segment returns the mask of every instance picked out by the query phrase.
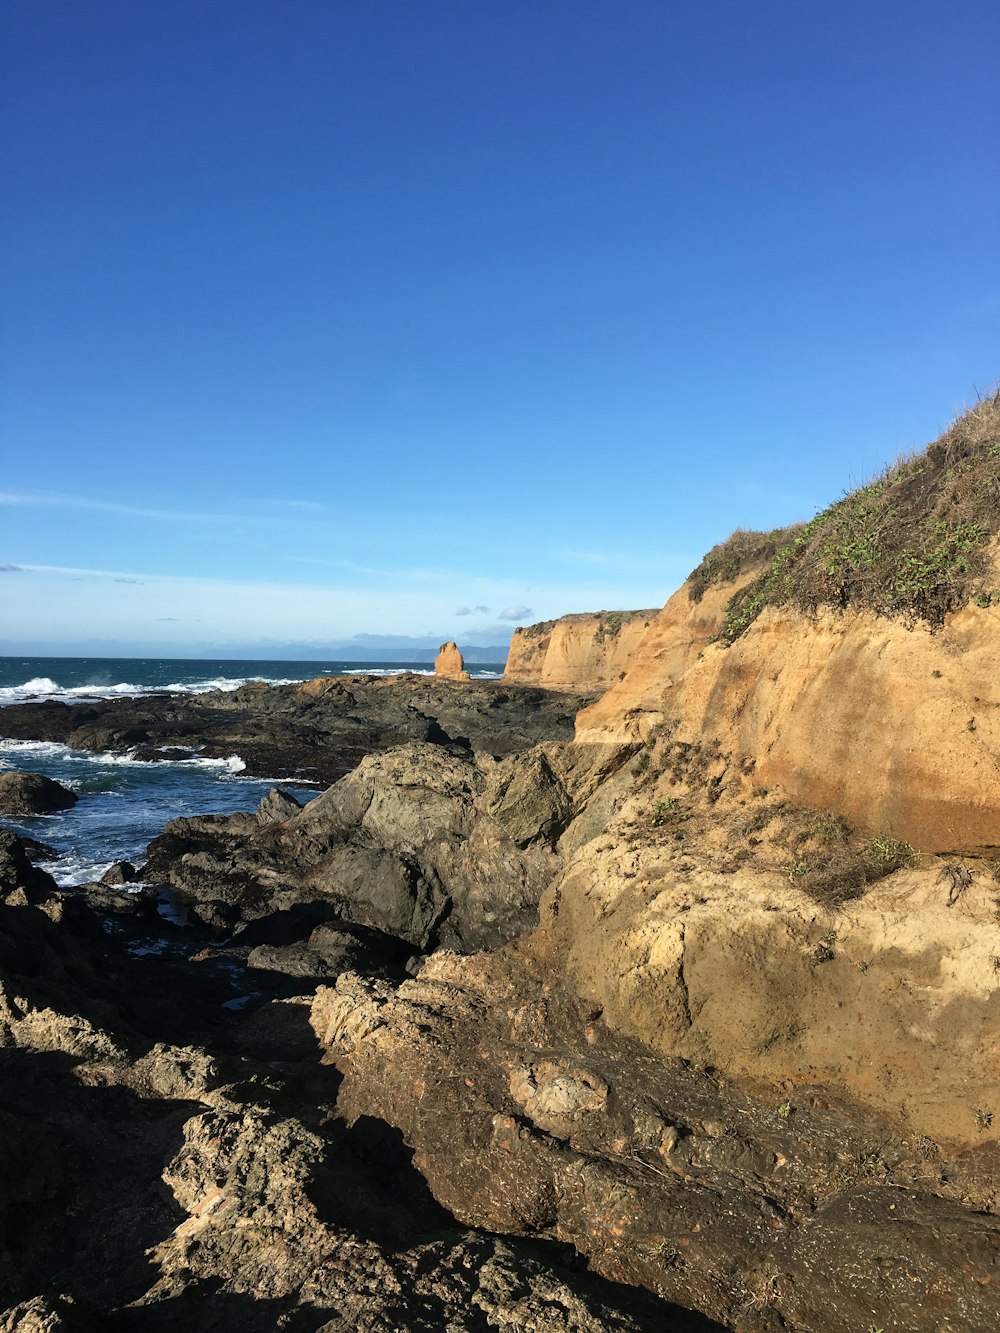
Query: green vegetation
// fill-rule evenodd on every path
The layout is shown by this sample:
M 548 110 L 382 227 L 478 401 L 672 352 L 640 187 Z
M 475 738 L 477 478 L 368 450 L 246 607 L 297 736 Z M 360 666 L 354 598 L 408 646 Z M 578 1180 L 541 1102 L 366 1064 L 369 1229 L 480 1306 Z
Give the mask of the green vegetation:
M 653 827 L 672 826 L 684 821 L 690 817 L 689 812 L 685 811 L 677 798 L 671 797 L 665 800 L 659 801 L 654 808 L 652 821 Z
M 828 929 L 820 938 L 819 942 L 811 952 L 810 957 L 813 964 L 819 964 L 831 961 L 835 958 L 834 946 L 837 940 L 837 931 Z
M 524 627 L 519 627 L 520 631 L 524 636 L 534 638 L 541 637 L 551 631 L 557 622 L 554 618 L 551 620 L 540 622 Z
M 866 609 L 885 616 L 902 616 L 941 625 L 945 615 L 975 599 L 982 608 L 1000 604 L 1000 590 L 982 586 L 988 542 L 1000 529 L 1000 389 L 983 398 L 926 451 L 897 464 L 868 485 L 846 495 L 805 525 L 769 533 L 736 532 L 727 542 L 713 548 L 690 577 L 692 598 L 698 600 L 710 584 L 729 580 L 758 563 L 766 567 L 730 599 L 720 640 L 731 643 L 756 619 L 765 606 L 790 604 L 811 612 L 821 606 Z
M 658 613 L 656 609 L 641 609 L 629 611 L 598 611 L 598 624 L 594 634 L 594 642 L 603 643 L 605 639 L 617 637 L 623 626 L 639 618 L 644 618 L 646 627 Z
M 595 642 L 601 643 L 607 638 L 615 638 L 628 618 L 628 613 L 620 612 L 602 612 L 594 636 Z
M 803 523 L 776 529 L 768 532 L 738 529 L 727 539 L 713 547 L 690 575 L 688 581 L 692 601 L 700 602 L 709 587 L 716 584 L 732 582 L 748 570 L 770 563 L 780 549 L 792 541 L 803 528 Z

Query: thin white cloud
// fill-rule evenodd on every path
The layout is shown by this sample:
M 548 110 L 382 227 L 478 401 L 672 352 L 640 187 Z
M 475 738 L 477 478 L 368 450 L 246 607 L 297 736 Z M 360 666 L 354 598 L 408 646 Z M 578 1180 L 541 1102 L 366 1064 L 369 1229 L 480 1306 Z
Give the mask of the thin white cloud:
M 51 492 L 22 492 L 0 491 L 0 505 L 21 507 L 77 509 L 150 519 L 177 521 L 205 520 L 218 521 L 227 516 L 186 511 L 165 510 L 104 500 L 96 498 Z
M 512 621 L 521 620 L 533 614 L 532 608 L 524 605 L 514 605 L 504 609 L 499 614 L 500 620 L 510 620 Z
M 90 496 L 48 491 L 5 491 L 0 491 L 0 506 L 32 508 L 71 509 L 123 516 L 172 522 L 243 523 L 256 523 L 261 521 L 261 515 L 199 511 L 183 508 L 169 509 Z M 327 506 L 317 501 L 271 499 L 264 505 L 316 515 L 327 511 Z M 280 514 L 271 520 L 284 523 L 293 521 L 293 514 Z

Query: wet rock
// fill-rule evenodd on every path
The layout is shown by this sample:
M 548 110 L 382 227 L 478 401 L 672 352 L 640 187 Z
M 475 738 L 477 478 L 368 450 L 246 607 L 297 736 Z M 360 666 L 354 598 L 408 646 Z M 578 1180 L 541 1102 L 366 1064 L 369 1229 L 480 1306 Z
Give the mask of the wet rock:
M 154 918 L 157 914 L 158 904 L 158 890 L 151 886 L 132 886 L 125 881 L 117 884 L 103 880 L 82 885 L 72 891 L 74 895 L 82 895 L 88 907 L 96 913 Z
M 114 862 L 102 876 L 100 883 L 109 886 L 121 886 L 134 883 L 138 877 L 138 873 L 135 867 L 129 862 L 123 860 Z
M 78 799 L 77 794 L 68 788 L 42 774 L 14 770 L 0 773 L 0 812 L 16 815 L 45 815 L 68 809 L 75 805 Z
M 27 901 L 36 902 L 55 892 L 56 884 L 51 876 L 33 865 L 24 842 L 15 834 L 6 830 L 0 830 L 0 897 L 7 898 L 14 893 L 21 892 Z
M 69 705 L 54 701 L 4 707 L 4 733 L 12 738 L 55 741 L 94 751 L 130 752 L 137 758 L 156 760 L 195 753 L 211 759 L 240 755 L 248 775 L 293 778 L 324 787 L 336 781 L 369 754 L 415 740 L 457 745 L 464 738 L 476 751 L 500 757 L 524 750 L 542 741 L 570 739 L 577 710 L 593 697 L 491 681 L 461 681 L 411 674 L 383 678 L 374 676 L 324 677 L 298 685 L 268 687 L 258 684 L 230 692 L 213 692 L 195 697 L 166 695 Z
M 27 855 L 34 864 L 40 861 L 54 861 L 60 859 L 62 854 L 59 850 L 49 844 L 37 839 L 26 836 L 22 834 L 17 834 Z M 0 832 L 12 832 L 14 831 L 0 829 Z

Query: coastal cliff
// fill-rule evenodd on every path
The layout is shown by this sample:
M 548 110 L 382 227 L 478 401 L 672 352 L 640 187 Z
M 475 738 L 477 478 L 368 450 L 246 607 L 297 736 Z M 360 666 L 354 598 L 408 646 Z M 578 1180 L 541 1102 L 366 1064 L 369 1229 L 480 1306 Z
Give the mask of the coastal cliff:
M 758 784 L 779 789 L 795 802 L 829 810 L 926 851 L 984 853 L 1000 845 L 1000 526 L 1000 407 L 996 394 L 968 414 L 934 445 L 800 527 L 773 534 L 739 534 L 713 551 L 657 616 L 623 677 L 577 719 L 576 739 L 585 742 L 640 742 L 662 727 L 681 743 L 717 745 L 727 756 L 753 762 Z
M 997 903 L 1000 892 L 1000 561 L 1000 398 L 993 396 L 927 449 L 805 524 L 768 533 L 739 532 L 712 550 L 662 610 L 610 624 L 608 612 L 519 631 L 505 681 L 332 678 L 197 702 L 117 701 L 95 710 L 35 705 L 9 710 L 19 734 L 92 746 L 245 745 L 257 762 L 332 775 L 327 790 L 306 803 L 274 790 L 255 812 L 174 819 L 151 844 L 137 885 L 57 889 L 10 834 L 0 856 L 0 1053 L 16 1069 L 8 1142 L 27 1134 L 41 1175 L 18 1186 L 20 1228 L 0 1269 L 22 1333 L 66 1291 L 130 1326 L 169 1330 L 211 1298 L 220 1328 L 274 1327 L 274 1309 L 321 1329 L 522 1328 L 528 1333 L 666 1328 L 765 1333 L 894 1328 L 913 1333 L 993 1333 L 1000 1324 L 1000 1110 Z M 68 1222 L 57 1157 L 66 1143 L 87 1224 Z M 108 1161 L 135 1203 L 109 1233 L 101 1218 L 118 1214 Z M 90 1276 L 106 1233 L 127 1262 Z M 45 1327 L 90 1330 L 76 1305 Z M 185 927 L 156 917 L 159 893 L 187 916 Z M 58 1134 L 44 1124 L 54 1099 L 61 1105 Z
M 558 619 L 516 629 L 512 638 L 503 679 L 508 682 L 551 688 L 592 692 L 606 689 L 619 679 L 638 653 L 645 633 L 658 613 L 654 610 L 607 611 L 566 615 Z

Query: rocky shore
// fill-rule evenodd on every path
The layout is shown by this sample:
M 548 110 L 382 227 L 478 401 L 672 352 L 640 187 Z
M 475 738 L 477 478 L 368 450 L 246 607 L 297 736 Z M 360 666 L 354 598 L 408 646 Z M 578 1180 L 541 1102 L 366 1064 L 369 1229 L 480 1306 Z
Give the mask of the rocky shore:
M 465 682 L 413 674 L 386 677 L 364 676 L 321 677 L 297 685 L 271 686 L 253 682 L 234 691 L 214 691 L 197 695 L 164 694 L 77 704 L 50 701 L 12 705 L 2 709 L 2 735 L 14 739 L 56 742 L 87 751 L 115 753 L 156 760 L 193 754 L 212 759 L 238 754 L 250 775 L 328 785 L 352 770 L 365 756 L 413 740 L 475 749 L 499 757 L 523 750 L 540 740 L 572 738 L 575 716 L 581 704 L 596 697 L 596 692 L 564 693 L 495 681 Z
M 594 690 L 576 695 L 509 681 L 330 679 L 229 695 L 10 708 L 0 716 L 6 734 L 102 750 L 243 755 L 253 772 L 318 780 L 326 789 L 306 804 L 278 785 L 252 814 L 174 819 L 151 844 L 135 883 L 121 866 L 101 884 L 59 890 L 11 833 L 0 836 L 0 1227 L 0 1330 L 148 1329 L 293 1330 L 730 1330 L 736 1333 L 993 1333 L 1000 1324 L 1000 925 L 1000 439 L 998 399 L 926 451 L 798 529 L 736 536 L 712 552 L 665 608 L 610 651 L 601 642 Z M 523 633 L 514 675 L 533 641 L 582 690 L 594 632 L 576 616 L 565 632 Z M 850 565 L 865 523 L 876 564 Z

